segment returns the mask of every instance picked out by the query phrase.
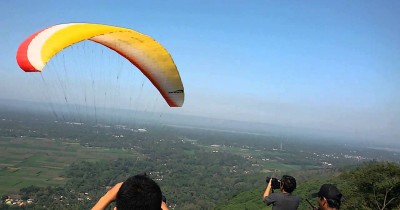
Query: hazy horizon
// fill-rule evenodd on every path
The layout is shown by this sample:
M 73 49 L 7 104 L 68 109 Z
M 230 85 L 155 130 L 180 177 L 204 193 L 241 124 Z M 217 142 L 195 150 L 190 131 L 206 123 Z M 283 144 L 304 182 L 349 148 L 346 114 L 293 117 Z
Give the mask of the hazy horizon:
M 328 131 L 302 127 L 288 126 L 270 123 L 263 123 L 235 120 L 227 120 L 209 117 L 196 116 L 177 113 L 159 113 L 135 110 L 112 108 L 104 108 L 108 112 L 99 113 L 96 117 L 94 113 L 77 116 L 79 114 L 73 109 L 71 105 L 59 104 L 56 109 L 51 110 L 46 102 L 34 102 L 15 100 L 8 100 L 0 99 L 0 117 L 7 116 L 10 112 L 22 114 L 27 113 L 33 114 L 38 117 L 43 116 L 47 116 L 46 120 L 58 121 L 62 123 L 73 122 L 95 124 L 95 117 L 97 123 L 111 126 L 124 125 L 136 127 L 140 127 L 151 124 L 202 130 L 206 131 L 216 131 L 220 132 L 249 134 L 280 138 L 285 141 L 293 141 L 318 142 L 320 143 L 325 141 L 330 144 L 338 144 L 342 145 L 346 144 L 355 146 L 359 146 L 363 148 L 374 147 L 386 148 L 390 147 L 395 148 L 400 148 L 399 142 L 377 142 L 372 139 L 362 138 L 344 133 Z M 58 117 L 54 117 L 54 111 Z M 103 108 L 98 109 L 101 112 Z
M 304 2 L 292 1 L 283 2 L 257 1 L 250 3 L 239 1 L 197 1 L 189 3 L 181 0 L 148 2 L 126 1 L 100 3 L 88 1 L 69 1 L 62 5 L 53 1 L 26 1 L 18 0 L 0 2 L 2 8 L 0 37 L 3 41 L 0 64 L 0 99 L 29 101 L 87 107 L 138 110 L 150 113 L 174 114 L 232 121 L 276 125 L 271 132 L 319 133 L 326 136 L 354 139 L 381 144 L 396 144 L 400 138 L 400 15 L 400 2 L 392 0 L 383 2 L 347 1 L 342 0 L 331 2 L 308 1 Z M 162 44 L 171 54 L 177 66 L 185 88 L 185 102 L 182 108 L 169 108 L 150 82 L 132 65 L 113 52 L 90 42 L 83 42 L 66 49 L 54 57 L 40 74 L 28 74 L 20 70 L 14 58 L 19 45 L 30 35 L 48 26 L 70 22 L 90 22 L 107 24 L 130 28 L 149 35 Z M 93 113 L 93 110 L 77 110 L 75 114 Z

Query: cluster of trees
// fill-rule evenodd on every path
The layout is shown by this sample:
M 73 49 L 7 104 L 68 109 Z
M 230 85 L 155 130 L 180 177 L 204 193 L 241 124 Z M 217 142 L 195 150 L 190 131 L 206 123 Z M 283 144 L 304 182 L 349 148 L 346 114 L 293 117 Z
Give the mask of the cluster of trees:
M 106 191 L 108 186 L 112 186 L 118 182 L 125 180 L 129 176 L 140 173 L 145 171 L 161 185 L 163 192 L 167 197 L 170 204 L 178 204 L 177 209 L 211 209 L 217 203 L 227 199 L 237 193 L 245 189 L 249 189 L 253 187 L 258 178 L 254 176 L 232 175 L 227 171 L 215 166 L 212 161 L 206 165 L 181 164 L 181 166 L 173 165 L 167 170 L 160 170 L 156 162 L 148 161 L 139 161 L 128 159 L 119 159 L 115 160 L 94 162 L 80 162 L 73 164 L 65 170 L 65 176 L 69 178 L 65 186 L 59 187 L 37 187 L 33 186 L 19 190 L 21 195 L 26 198 L 32 198 L 35 202 L 28 207 L 31 209 L 89 209 Z M 202 158 L 208 158 L 203 155 Z M 6 204 L 1 207 L 5 208 Z
M 193 179 L 193 172 L 184 172 L 175 171 L 165 176 L 159 183 L 170 204 L 177 204 L 177 209 L 215 209 L 219 210 L 252 209 L 271 209 L 263 204 L 261 200 L 262 193 L 265 188 L 265 183 L 260 182 L 260 177 L 254 176 L 224 176 L 224 171 L 202 168 L 204 174 L 197 175 Z M 153 171 L 156 165 L 125 159 L 119 159 L 114 161 L 86 162 L 75 163 L 68 167 L 65 173 L 69 180 L 64 187 L 38 187 L 32 186 L 19 190 L 23 198 L 33 198 L 34 204 L 29 205 L 29 209 L 89 209 L 107 189 L 107 187 L 124 180 L 131 175 L 144 172 L 140 169 L 146 169 L 151 172 L 150 176 L 154 178 L 161 178 L 160 173 Z M 347 169 L 336 176 L 322 179 L 298 180 L 298 186 L 294 193 L 301 197 L 303 201 L 300 206 L 300 210 L 310 209 L 309 204 L 304 200 L 309 199 L 312 203 L 316 203 L 316 199 L 309 196 L 316 192 L 323 183 L 331 183 L 336 184 L 343 194 L 342 209 L 362 210 L 367 209 L 400 209 L 400 165 L 388 162 L 368 162 L 356 168 Z M 12 207 L 2 204 L 0 209 L 25 209 L 18 207 Z M 201 170 L 195 172 L 200 173 Z
M 400 209 L 400 165 L 393 163 L 386 163 L 370 162 L 355 170 L 342 174 L 337 181 L 342 189 L 345 196 L 344 206 L 348 207 L 348 209 L 377 209 L 381 210 L 388 209 Z

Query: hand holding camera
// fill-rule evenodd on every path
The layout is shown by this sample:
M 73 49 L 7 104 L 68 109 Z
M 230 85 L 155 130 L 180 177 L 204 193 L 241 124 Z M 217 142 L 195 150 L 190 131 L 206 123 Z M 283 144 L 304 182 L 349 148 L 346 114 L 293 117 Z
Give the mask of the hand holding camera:
M 266 177 L 266 182 L 269 183 L 271 179 L 271 188 L 274 189 L 280 189 L 280 180 L 276 178 Z

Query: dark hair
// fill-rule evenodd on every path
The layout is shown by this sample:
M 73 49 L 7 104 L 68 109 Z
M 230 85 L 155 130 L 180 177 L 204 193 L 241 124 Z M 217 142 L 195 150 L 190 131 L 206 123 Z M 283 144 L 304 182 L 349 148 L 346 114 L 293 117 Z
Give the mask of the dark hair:
M 283 175 L 281 181 L 282 186 L 284 190 L 285 191 L 289 193 L 292 193 L 296 188 L 296 181 L 294 177 L 286 175 Z
M 161 206 L 162 199 L 162 195 L 161 190 L 157 183 L 145 175 L 136 175 L 127 179 L 122 185 L 120 189 L 117 194 L 116 201 L 116 206 L 118 210 L 129 210 L 133 209 L 138 210 L 160 210 Z

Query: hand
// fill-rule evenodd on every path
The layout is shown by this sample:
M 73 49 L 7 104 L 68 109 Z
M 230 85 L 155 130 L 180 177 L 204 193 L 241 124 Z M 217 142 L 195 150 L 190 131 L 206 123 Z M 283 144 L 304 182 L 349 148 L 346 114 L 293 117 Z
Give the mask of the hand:
M 116 200 L 116 197 L 119 190 L 123 183 L 124 182 L 119 182 L 121 183 L 118 183 L 113 187 L 102 197 L 100 199 L 92 209 L 93 210 L 101 210 L 105 209 L 108 205 Z
M 165 202 L 163 200 L 162 202 L 161 209 L 164 210 L 168 210 L 168 208 Z

